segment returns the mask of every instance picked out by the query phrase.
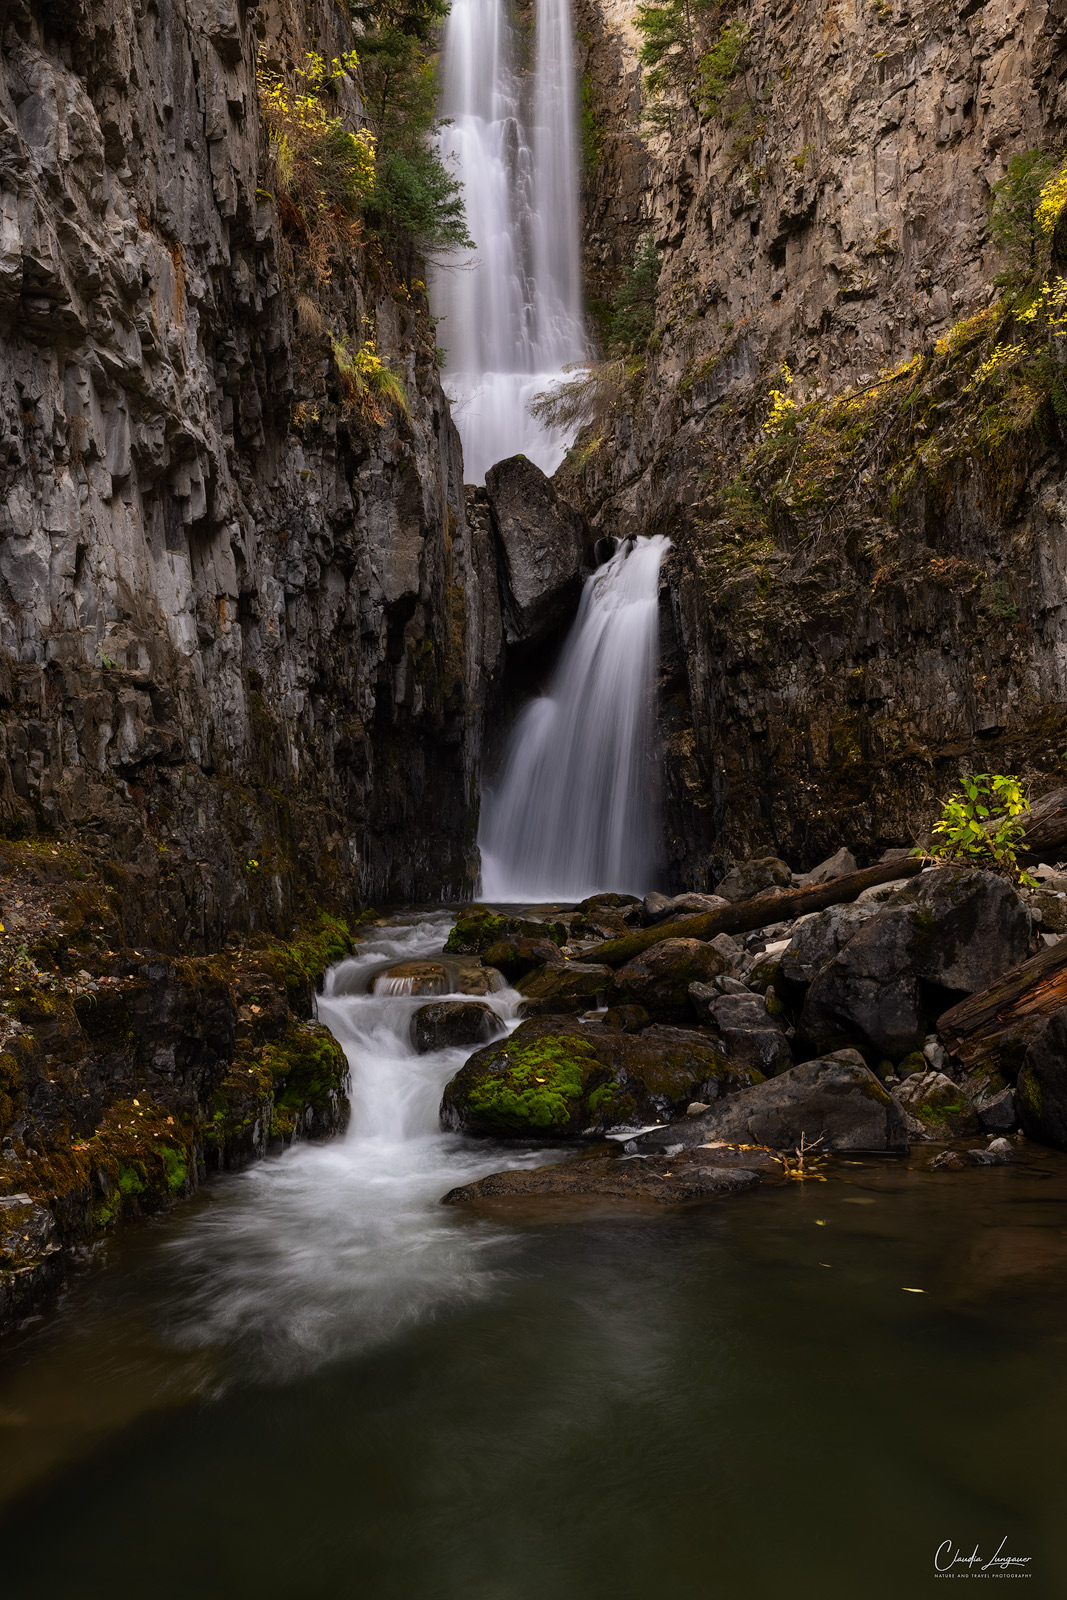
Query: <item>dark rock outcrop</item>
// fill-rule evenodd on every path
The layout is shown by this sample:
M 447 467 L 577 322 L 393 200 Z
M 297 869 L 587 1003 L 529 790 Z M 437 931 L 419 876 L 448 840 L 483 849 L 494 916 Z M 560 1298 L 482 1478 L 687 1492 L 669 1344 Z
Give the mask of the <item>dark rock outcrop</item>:
M 763 857 L 740 862 L 734 866 L 715 887 L 715 895 L 731 903 L 747 900 L 769 889 L 791 887 L 792 873 L 787 863 L 776 857 Z
M 583 526 L 580 518 L 558 496 L 552 483 L 533 462 L 520 454 L 495 464 L 486 475 L 486 493 L 493 525 L 502 555 L 502 580 L 505 634 L 508 644 L 529 644 L 538 642 L 568 620 L 576 608 L 581 584 Z
M 983 988 L 1027 956 L 1031 920 L 1021 897 L 1006 880 L 994 874 L 959 867 L 927 872 L 900 891 L 873 918 L 865 922 L 808 989 L 797 1032 L 817 1050 L 857 1044 L 895 1060 L 922 1046 L 930 1024 L 951 994 L 968 994 Z
M 478 1001 L 455 1000 L 429 1004 L 418 1009 L 412 1021 L 412 1043 L 420 1054 L 447 1048 L 472 1047 L 486 1043 L 503 1030 L 503 1024 L 490 1006 Z
M 729 1098 L 704 1113 L 644 1135 L 634 1141 L 633 1148 L 642 1152 L 699 1146 L 717 1140 L 752 1143 L 791 1151 L 804 1141 L 825 1151 L 901 1151 L 908 1148 L 903 1116 L 883 1086 L 855 1052 L 843 1052 L 837 1056 L 807 1062 Z
M 629 1003 L 643 1006 L 655 1017 L 683 1022 L 694 1020 L 695 1012 L 688 993 L 691 983 L 703 983 L 728 970 L 728 962 L 711 944 L 678 937 L 655 944 L 615 971 L 614 1003 Z
M 776 1164 L 763 1152 L 750 1152 L 747 1165 L 725 1164 L 717 1152 L 693 1150 L 671 1158 L 628 1159 L 621 1157 L 590 1158 L 544 1167 L 501 1172 L 452 1190 L 442 1198 L 444 1204 L 456 1205 L 533 1200 L 602 1201 L 670 1204 L 742 1193 L 758 1185 L 761 1171 L 777 1172 Z
M 1067 1148 L 1067 1007 L 1047 1020 L 1027 1050 L 1016 1088 L 1015 1103 L 1020 1125 L 1029 1137 L 1062 1149 Z

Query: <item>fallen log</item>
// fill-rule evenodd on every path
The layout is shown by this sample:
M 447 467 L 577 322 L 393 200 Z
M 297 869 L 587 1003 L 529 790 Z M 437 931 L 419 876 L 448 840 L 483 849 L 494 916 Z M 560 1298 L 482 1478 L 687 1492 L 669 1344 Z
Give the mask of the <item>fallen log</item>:
M 1062 940 L 1001 977 L 995 984 L 957 1003 L 938 1018 L 936 1028 L 947 1049 L 962 1063 L 972 1069 L 986 1065 L 999 1067 L 1007 1077 L 1015 1078 L 1030 1040 L 1048 1017 L 1067 1006 L 1067 939 Z
M 1039 857 L 1046 851 L 1051 852 L 1067 844 L 1067 788 L 1059 788 L 1049 792 L 1034 802 L 1024 823 L 1025 835 L 1019 846 L 1019 851 L 1029 857 Z
M 758 897 L 706 912 L 684 917 L 608 941 L 583 954 L 583 960 L 619 967 L 655 943 L 672 938 L 709 940 L 721 933 L 733 934 L 747 932 L 769 924 L 785 921 L 838 904 L 852 902 L 864 889 L 918 874 L 927 863 L 921 858 L 904 857 L 895 861 L 880 863 L 823 884 Z

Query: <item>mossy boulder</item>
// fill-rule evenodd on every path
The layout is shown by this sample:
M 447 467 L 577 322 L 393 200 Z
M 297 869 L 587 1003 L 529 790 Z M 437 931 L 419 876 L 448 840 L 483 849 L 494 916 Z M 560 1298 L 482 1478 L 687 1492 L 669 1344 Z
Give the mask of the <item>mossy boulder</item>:
M 509 1038 L 475 1053 L 445 1089 L 441 1120 L 446 1127 L 495 1137 L 557 1140 L 646 1123 L 682 1112 L 695 1098 L 711 1102 L 760 1081 L 760 1074 L 732 1067 L 706 1036 L 686 1030 L 654 1026 L 635 1036 L 602 1026 L 568 1023 L 557 1018 L 534 1018 L 522 1024 Z
M 493 943 L 485 950 L 484 959 L 488 965 L 500 971 L 511 982 L 545 965 L 561 965 L 563 959 L 555 942 L 542 937 L 513 937 Z
M 979 1123 L 974 1104 L 966 1090 L 942 1073 L 933 1071 L 911 1073 L 893 1093 L 893 1099 L 904 1114 L 909 1133 L 912 1139 L 942 1141 L 971 1137 L 979 1132 Z
M 707 984 L 716 976 L 728 971 L 729 965 L 724 955 L 711 944 L 691 939 L 668 939 L 649 947 L 616 971 L 613 1003 L 642 1005 L 654 1018 L 666 1021 L 695 1022 L 696 1014 L 689 997 L 689 986 L 694 983 Z
M 549 1014 L 556 1015 L 586 1011 L 593 1008 L 612 991 L 615 975 L 607 966 L 572 962 L 543 966 L 521 978 L 516 986 L 523 996 L 526 1015 Z
M 544 921 L 510 917 L 483 905 L 472 905 L 462 909 L 445 945 L 445 950 L 450 953 L 483 955 L 493 944 L 520 938 L 544 938 L 559 946 L 567 942 L 568 929 L 562 922 Z

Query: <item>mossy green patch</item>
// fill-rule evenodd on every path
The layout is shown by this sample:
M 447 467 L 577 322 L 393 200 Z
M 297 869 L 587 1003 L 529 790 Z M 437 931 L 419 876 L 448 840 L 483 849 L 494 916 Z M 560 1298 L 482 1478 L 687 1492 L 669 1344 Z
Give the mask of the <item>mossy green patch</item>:
M 578 1039 L 549 1037 L 519 1048 L 501 1047 L 493 1061 L 483 1062 L 484 1074 L 469 1089 L 466 1097 L 470 1115 L 486 1129 L 511 1134 L 526 1132 L 564 1133 L 580 1118 L 586 1081 L 598 1064 L 594 1050 Z

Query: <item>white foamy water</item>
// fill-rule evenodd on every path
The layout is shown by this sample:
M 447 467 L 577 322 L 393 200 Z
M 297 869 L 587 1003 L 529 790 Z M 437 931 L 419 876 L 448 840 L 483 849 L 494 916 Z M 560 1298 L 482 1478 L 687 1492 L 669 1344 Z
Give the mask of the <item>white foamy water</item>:
M 602 890 L 643 894 L 656 885 L 661 837 L 654 744 L 654 700 L 658 653 L 658 573 L 670 540 L 659 536 L 625 543 L 588 580 L 549 693 L 532 701 L 517 721 L 499 781 L 483 792 L 479 833 L 482 897 L 495 902 L 575 901 Z
M 430 997 L 366 992 L 387 962 L 437 956 L 452 922 L 444 913 L 389 927 L 360 946 L 357 956 L 333 969 L 318 1003 L 319 1015 L 343 1045 L 351 1067 L 351 1123 L 345 1140 L 324 1146 L 298 1146 L 219 1185 L 210 1204 L 171 1245 L 191 1286 L 171 1330 L 183 1346 L 239 1346 L 257 1375 L 304 1370 L 318 1361 L 376 1343 L 441 1308 L 485 1293 L 495 1281 L 505 1231 L 438 1204 L 447 1190 L 503 1167 L 536 1165 L 552 1158 L 543 1152 L 507 1149 L 440 1131 L 437 1114 L 443 1088 L 471 1052 L 467 1047 L 416 1055 L 410 1041 L 411 1018 Z M 498 1014 L 501 1036 L 516 1025 L 519 996 L 509 988 L 480 998 Z
M 585 355 L 579 264 L 577 105 L 569 0 L 537 0 L 533 74 L 521 75 L 516 70 L 516 40 L 502 0 L 453 0 L 444 38 L 441 114 L 451 122 L 441 132 L 441 151 L 463 182 L 469 232 L 477 247 L 473 263 L 459 254 L 435 270 L 432 281 L 433 306 L 442 319 L 440 338 L 448 353 L 444 374 L 463 444 L 465 480 L 482 484 L 487 469 L 500 459 L 523 452 L 550 474 L 561 462 L 568 439 L 531 418 L 529 402 L 561 377 L 564 367 Z

